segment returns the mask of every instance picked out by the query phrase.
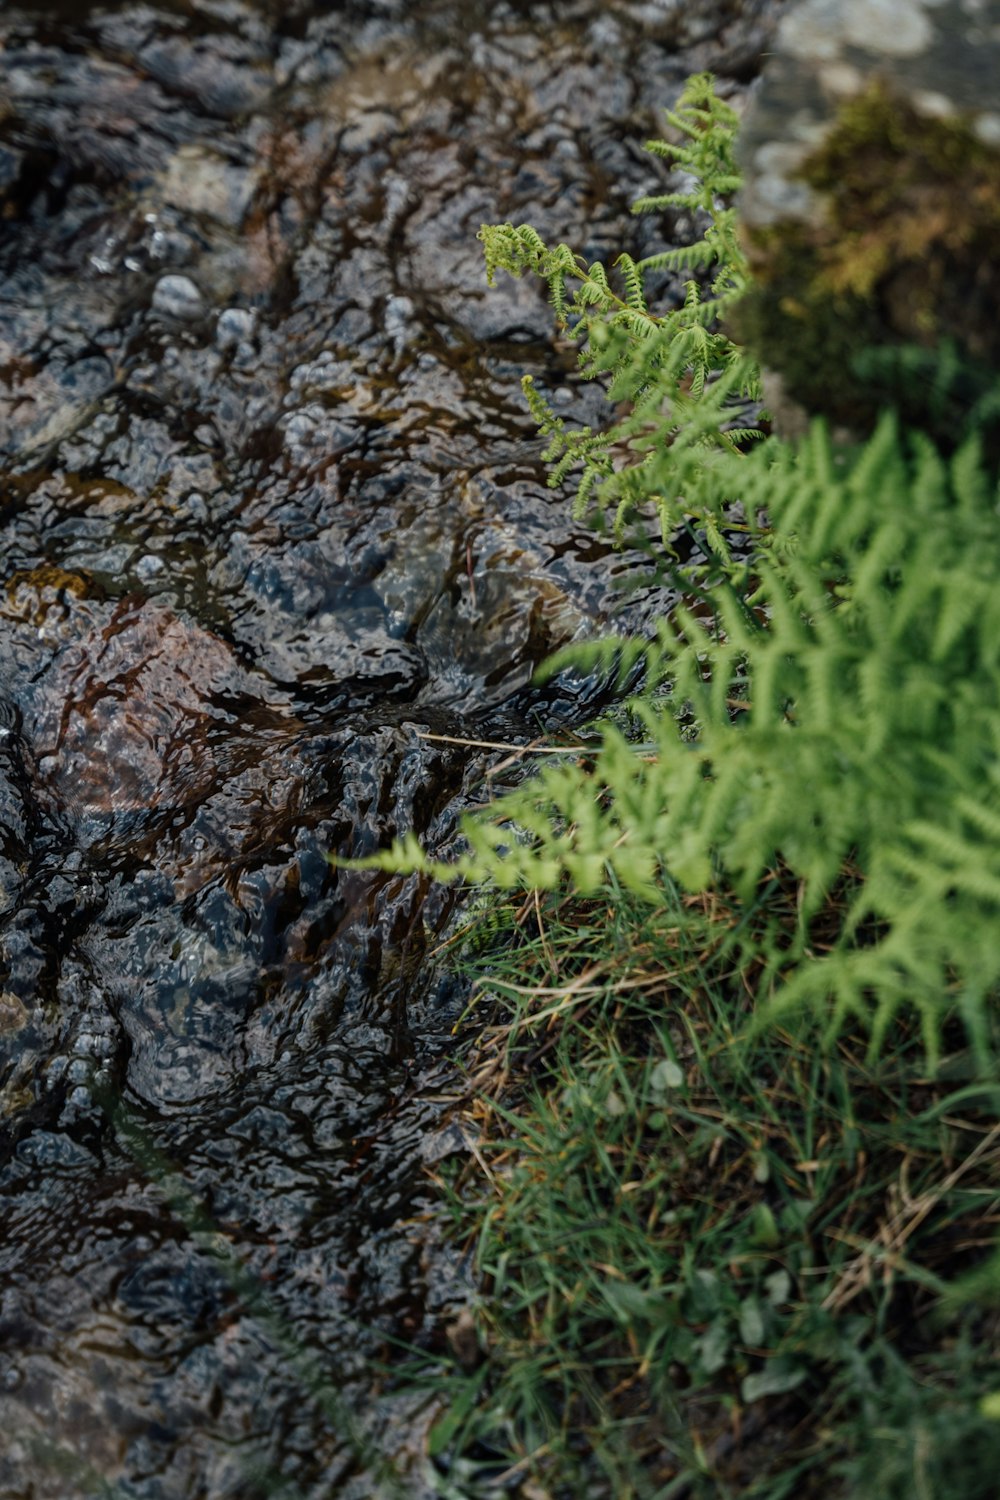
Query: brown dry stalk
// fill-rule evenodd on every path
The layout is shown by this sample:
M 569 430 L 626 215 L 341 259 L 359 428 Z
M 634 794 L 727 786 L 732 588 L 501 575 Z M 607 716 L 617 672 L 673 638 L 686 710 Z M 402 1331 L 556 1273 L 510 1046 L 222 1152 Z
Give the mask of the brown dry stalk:
M 879 1227 L 877 1239 L 863 1242 L 861 1252 L 844 1269 L 837 1283 L 821 1304 L 824 1310 L 839 1311 L 870 1285 L 876 1264 L 884 1265 L 887 1276 L 894 1270 L 908 1241 L 940 1201 L 957 1183 L 1000 1139 L 1000 1123 L 987 1132 L 964 1160 L 935 1188 L 912 1199 L 908 1193 L 903 1172 L 898 1190 L 900 1205 Z M 849 1244 L 859 1244 L 858 1237 L 831 1231 L 831 1236 Z

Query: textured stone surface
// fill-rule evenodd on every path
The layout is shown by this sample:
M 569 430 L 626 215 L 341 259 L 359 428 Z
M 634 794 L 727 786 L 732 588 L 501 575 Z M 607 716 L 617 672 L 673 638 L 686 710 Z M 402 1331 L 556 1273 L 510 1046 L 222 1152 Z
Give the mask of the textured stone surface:
M 603 404 L 555 338 L 544 289 L 526 280 L 487 293 L 476 232 L 482 219 L 527 221 L 594 256 L 659 249 L 674 222 L 627 215 L 628 200 L 663 184 L 662 166 L 640 150 L 690 71 L 711 66 L 737 100 L 768 42 L 775 0 L 34 0 L 0 5 L 0 559 L 0 1196 L 0 1494 L 4 1500 L 75 1500 L 113 1488 L 125 1500 L 260 1499 L 274 1493 L 370 1500 L 378 1487 L 350 1439 L 353 1426 L 400 1459 L 403 1495 L 428 1500 L 441 1486 L 423 1478 L 422 1416 L 400 1419 L 399 1397 L 372 1393 L 365 1362 L 387 1334 L 429 1342 L 458 1280 L 434 1249 L 423 1166 L 449 1107 L 445 1057 L 465 997 L 428 959 L 457 896 L 419 882 L 332 869 L 328 850 L 366 854 L 407 828 L 446 855 L 460 809 L 481 798 L 488 753 L 454 738 L 525 742 L 593 705 L 578 680 L 530 688 L 535 663 L 621 603 L 612 578 L 640 562 L 573 521 L 565 497 L 548 491 L 518 380 L 529 369 L 570 421 L 594 421 Z M 658 606 L 652 594 L 628 598 L 629 621 Z M 210 1250 L 193 1226 L 203 1211 L 217 1234 Z M 305 1363 L 335 1387 L 319 1400 Z

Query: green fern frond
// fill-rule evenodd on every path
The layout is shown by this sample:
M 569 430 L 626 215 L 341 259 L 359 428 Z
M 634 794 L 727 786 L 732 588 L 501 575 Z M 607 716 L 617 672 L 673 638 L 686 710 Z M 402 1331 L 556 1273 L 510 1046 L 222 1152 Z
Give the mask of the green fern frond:
M 823 476 L 822 504 L 803 509 L 798 466 L 773 461 L 768 445 L 725 463 L 753 472 L 769 492 L 773 536 L 796 517 L 796 549 L 758 556 L 757 615 L 734 593 L 718 595 L 714 619 L 684 606 L 662 622 L 652 643 L 618 639 L 567 648 L 550 669 L 603 673 L 621 686 L 643 671 L 646 685 L 631 706 L 641 726 L 638 746 L 607 723 L 588 759 L 549 766 L 477 819 L 469 853 L 450 873 L 474 879 L 511 878 L 550 887 L 564 878 L 594 884 L 602 868 L 634 889 L 654 889 L 661 870 L 693 890 L 721 879 L 748 896 L 767 870 L 782 864 L 803 882 L 803 912 L 814 915 L 829 901 L 848 859 L 862 881 L 858 898 L 840 914 L 840 934 L 824 959 L 779 962 L 767 1013 L 799 1005 L 825 1008 L 834 1027 L 849 1018 L 869 1026 L 874 1044 L 901 1010 L 915 1008 L 932 1051 L 942 1018 L 960 993 L 974 1023 L 980 998 L 1000 986 L 1000 777 L 1000 660 L 994 643 L 966 630 L 940 632 L 940 608 L 912 613 L 906 634 L 891 629 L 899 579 L 923 553 L 929 516 L 913 510 L 909 494 L 926 458 L 889 422 L 847 463 L 820 429 L 810 433 L 799 459 L 814 478 Z M 936 576 L 924 577 L 925 600 L 960 598 L 985 549 L 1000 555 L 1000 518 L 993 506 L 978 514 L 960 504 L 957 489 L 986 494 L 965 453 L 938 499 L 946 525 L 935 538 Z M 976 684 L 959 709 L 954 688 L 958 679 Z
M 596 726 L 586 752 L 551 757 L 516 789 L 464 822 L 465 852 L 450 866 L 428 859 L 410 837 L 370 864 L 511 888 L 599 890 L 608 879 L 654 900 L 665 876 L 696 893 L 720 884 L 748 902 L 776 870 L 798 890 L 794 921 L 775 916 L 745 937 L 748 972 L 757 975 L 762 1018 L 801 1008 L 818 1014 L 830 1039 L 845 1025 L 866 1025 L 874 1051 L 902 1012 L 915 1013 L 932 1059 L 949 1009 L 957 1006 L 975 1046 L 984 1048 L 986 1008 L 1000 992 L 1000 596 L 993 577 L 1000 550 L 1000 491 L 974 435 L 947 458 L 887 412 L 862 448 L 844 449 L 816 422 L 797 448 L 760 435 L 748 405 L 760 399 L 759 370 L 717 323 L 748 282 L 728 195 L 735 190 L 734 115 L 699 74 L 668 116 L 679 141 L 651 148 L 693 176 L 690 191 L 646 196 L 638 210 L 678 207 L 709 215 L 699 244 L 605 267 L 585 264 L 564 244 L 550 249 L 528 226 L 483 226 L 487 273 L 536 274 L 548 283 L 556 310 L 580 345 L 582 367 L 625 411 L 601 431 L 567 425 L 527 378 L 523 388 L 557 486 L 576 476 L 575 514 L 604 509 L 619 541 L 643 511 L 660 522 L 662 574 L 683 583 L 684 597 L 648 641 L 619 637 L 566 647 L 540 673 L 579 672 L 630 696 L 621 715 Z M 712 283 L 690 274 L 681 307 L 654 308 L 649 278 L 658 272 L 713 270 Z M 914 370 L 950 392 L 955 377 L 905 353 Z M 696 550 L 682 565 L 682 541 Z
M 642 276 L 632 257 L 626 253 L 622 253 L 615 262 L 615 266 L 621 271 L 625 283 L 626 293 L 626 300 L 633 311 L 645 314 L 647 310 Z
M 609 399 L 633 410 L 587 444 L 564 428 L 532 386 L 526 387 L 533 415 L 548 443 L 546 453 L 555 486 L 579 469 L 574 510 L 578 516 L 594 505 L 612 510 L 614 535 L 621 542 L 629 520 L 647 503 L 656 509 L 667 544 L 670 530 L 685 521 L 684 498 L 691 482 L 693 466 L 686 453 L 695 446 L 735 450 L 756 439 L 758 429 L 746 421 L 727 422 L 718 412 L 729 401 L 758 401 L 761 385 L 755 364 L 716 327 L 719 315 L 747 284 L 746 262 L 736 234 L 734 211 L 726 203 L 738 186 L 733 139 L 737 117 L 716 95 L 710 74 L 691 78 L 668 119 L 680 138 L 676 144 L 653 143 L 654 154 L 665 157 L 696 178 L 691 190 L 639 199 L 637 212 L 675 206 L 708 214 L 708 229 L 696 245 L 662 252 L 638 262 L 624 252 L 614 263 L 622 292 L 616 291 L 602 262 L 586 265 L 564 243 L 550 248 L 530 226 L 484 225 L 480 231 L 489 282 L 501 268 L 516 276 L 529 272 L 545 279 L 557 319 L 580 343 L 580 368 L 585 377 L 609 380 Z M 734 553 L 723 541 L 725 511 L 736 494 L 721 495 L 709 503 L 706 485 L 699 485 L 699 499 L 685 513 L 696 524 L 710 523 L 713 566 Z M 689 272 L 683 305 L 652 312 L 647 289 L 648 276 L 668 268 Z M 706 289 L 692 273 L 717 267 L 713 284 Z M 634 455 L 624 466 L 612 464 L 604 456 L 613 450 Z M 675 446 L 681 429 L 692 434 L 683 452 Z M 735 375 L 720 389 L 720 375 Z
M 521 388 L 532 416 L 543 436 L 552 433 L 563 433 L 565 424 L 554 412 L 537 389 L 531 376 L 526 374 L 521 381 Z

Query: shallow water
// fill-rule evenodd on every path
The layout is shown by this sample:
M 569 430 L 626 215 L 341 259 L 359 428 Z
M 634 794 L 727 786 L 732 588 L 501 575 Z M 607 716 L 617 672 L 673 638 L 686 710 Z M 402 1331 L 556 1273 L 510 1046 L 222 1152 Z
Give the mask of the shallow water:
M 437 1242 L 427 1164 L 462 1147 L 448 1047 L 464 994 L 431 956 L 457 897 L 415 881 L 334 872 L 327 851 L 368 852 L 405 828 L 447 851 L 460 809 L 481 794 L 485 752 L 424 735 L 523 741 L 578 720 L 596 701 L 584 682 L 530 687 L 531 670 L 553 647 L 606 623 L 634 563 L 570 520 L 564 498 L 547 491 L 517 382 L 526 368 L 571 418 L 594 410 L 536 286 L 516 282 L 487 294 L 475 234 L 481 220 L 522 219 L 596 257 L 626 243 L 636 253 L 685 227 L 625 220 L 627 201 L 663 179 L 639 147 L 688 72 L 712 65 L 739 91 L 757 69 L 773 4 L 603 3 L 260 3 L 208 0 L 90 5 L 55 0 L 5 8 L 0 20 L 0 618 L 0 1123 L 4 1222 L 0 1262 L 0 1497 L 19 1500 L 111 1493 L 139 1500 L 434 1493 L 419 1400 L 390 1392 L 369 1361 L 394 1358 L 387 1336 L 440 1347 L 443 1326 L 468 1293 L 468 1269 Z M 638 625 L 663 601 L 640 593 L 626 608 Z

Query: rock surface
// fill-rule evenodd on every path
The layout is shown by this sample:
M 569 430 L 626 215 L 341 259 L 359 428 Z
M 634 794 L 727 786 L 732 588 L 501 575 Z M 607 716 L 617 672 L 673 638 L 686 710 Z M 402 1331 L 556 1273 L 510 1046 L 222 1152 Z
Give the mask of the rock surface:
M 148 0 L 110 4 L 42 0 L 0 7 L 0 558 L 0 1189 L 7 1213 L 0 1253 L 0 1487 L 4 1500 L 73 1500 L 109 1485 L 125 1500 L 289 1494 L 370 1499 L 381 1453 L 391 1452 L 406 1495 L 430 1495 L 421 1414 L 373 1385 L 369 1356 L 393 1357 L 387 1335 L 436 1347 L 464 1277 L 434 1243 L 424 1162 L 445 1121 L 458 1085 L 444 1062 L 465 997 L 430 958 L 457 898 L 417 882 L 334 871 L 327 851 L 366 853 L 407 827 L 446 853 L 461 809 L 482 795 L 485 752 L 428 735 L 522 742 L 578 719 L 592 703 L 584 683 L 532 688 L 532 668 L 556 645 L 608 619 L 636 562 L 571 521 L 565 498 L 548 491 L 518 383 L 525 369 L 582 421 L 600 405 L 554 338 L 544 292 L 524 281 L 487 294 L 476 232 L 482 219 L 525 219 L 592 256 L 659 245 L 672 224 L 630 219 L 628 201 L 662 182 L 659 164 L 639 149 L 692 69 L 716 65 L 736 96 L 757 68 L 777 6 L 750 0 L 638 3 L 633 0 L 416 0 Z M 647 592 L 627 605 L 637 624 L 664 602 Z

